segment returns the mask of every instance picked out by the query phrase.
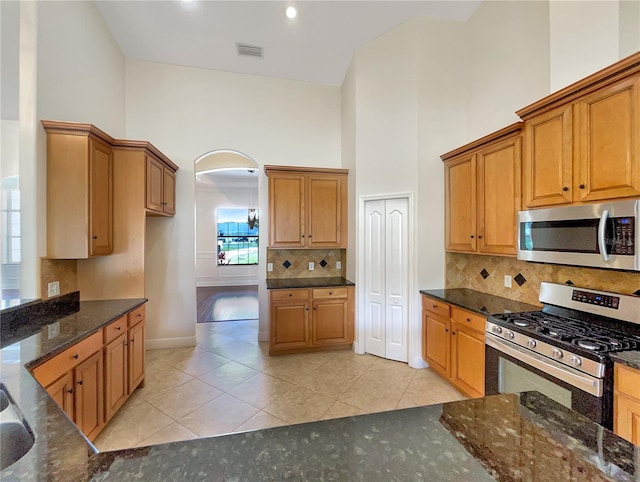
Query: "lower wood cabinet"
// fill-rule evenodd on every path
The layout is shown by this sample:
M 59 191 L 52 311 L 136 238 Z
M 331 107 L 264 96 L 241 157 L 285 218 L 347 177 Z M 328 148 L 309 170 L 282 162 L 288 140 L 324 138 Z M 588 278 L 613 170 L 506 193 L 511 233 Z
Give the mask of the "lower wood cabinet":
M 286 353 L 350 348 L 353 341 L 354 310 L 353 287 L 337 287 L 331 288 L 276 290 L 270 290 L 270 355 L 286 354 Z
M 144 381 L 144 329 L 145 307 L 142 305 L 49 360 L 32 369 L 32 374 L 56 402 L 91 441 L 95 438 L 131 394 Z
M 640 445 L 640 371 L 621 364 L 616 363 L 614 367 L 614 432 L 621 437 L 636 445 Z
M 466 395 L 470 397 L 484 397 L 485 373 L 485 355 L 484 332 L 486 321 L 484 317 L 450 305 L 423 295 L 423 357 L 429 364 L 430 368 L 440 374 Z

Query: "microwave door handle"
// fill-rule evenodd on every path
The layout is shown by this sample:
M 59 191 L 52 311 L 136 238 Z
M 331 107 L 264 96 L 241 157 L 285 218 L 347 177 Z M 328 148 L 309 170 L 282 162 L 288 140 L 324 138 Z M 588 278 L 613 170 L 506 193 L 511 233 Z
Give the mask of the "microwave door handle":
M 606 224 L 609 214 L 608 210 L 604 210 L 600 218 L 598 228 L 598 243 L 600 252 L 603 260 L 605 261 L 609 261 L 609 254 L 607 253 L 606 240 L 605 236 L 606 234 Z

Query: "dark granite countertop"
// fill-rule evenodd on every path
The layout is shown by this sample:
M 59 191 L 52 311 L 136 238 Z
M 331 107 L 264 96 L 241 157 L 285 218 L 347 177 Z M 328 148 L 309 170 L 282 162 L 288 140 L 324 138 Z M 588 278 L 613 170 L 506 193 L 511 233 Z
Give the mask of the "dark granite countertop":
M 23 458 L 0 472 L 0 481 L 25 480 L 88 480 L 89 458 L 96 450 L 32 376 L 27 368 L 42 362 L 99 330 L 105 325 L 144 303 L 147 299 L 136 299 L 77 302 L 77 295 L 68 302 L 56 299 L 54 304 L 58 305 L 58 314 L 54 316 L 51 312 L 43 314 L 40 306 L 32 304 L 26 307 L 26 312 L 19 315 L 19 319 L 8 316 L 2 318 L 3 347 L 0 353 L 0 379 L 18 406 L 35 436 L 35 444 Z M 54 330 L 50 323 L 58 323 L 59 334 L 53 336 Z M 19 320 L 24 320 L 25 325 L 16 327 Z M 5 341 L 16 337 L 19 341 Z
M 627 352 L 613 353 L 609 354 L 609 356 L 614 362 L 623 364 L 632 368 L 640 370 L 640 351 L 631 351 Z
M 420 293 L 439 300 L 468 310 L 482 315 L 515 312 L 519 312 L 541 310 L 540 306 L 533 305 L 509 299 L 488 294 L 465 288 L 453 289 L 421 290 Z
M 267 289 L 284 289 L 307 288 L 335 287 L 344 286 L 354 286 L 355 284 L 347 279 L 339 277 L 331 277 L 327 278 L 299 278 L 277 279 L 267 279 L 266 282 Z

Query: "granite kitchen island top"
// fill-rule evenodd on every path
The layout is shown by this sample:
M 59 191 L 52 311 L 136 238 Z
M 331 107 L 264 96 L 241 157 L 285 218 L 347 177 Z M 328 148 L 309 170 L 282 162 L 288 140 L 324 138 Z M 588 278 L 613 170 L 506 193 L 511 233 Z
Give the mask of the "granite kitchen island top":
M 540 306 L 533 305 L 481 292 L 466 288 L 453 289 L 421 290 L 420 293 L 439 300 L 462 308 L 483 315 L 513 312 L 520 312 L 541 310 Z

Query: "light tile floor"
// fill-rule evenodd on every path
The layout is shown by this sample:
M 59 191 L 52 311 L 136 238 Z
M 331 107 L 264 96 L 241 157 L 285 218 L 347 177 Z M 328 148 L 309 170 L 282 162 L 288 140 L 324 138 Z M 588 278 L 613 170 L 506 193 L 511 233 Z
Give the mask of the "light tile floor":
M 416 370 L 405 364 L 367 355 L 357 355 L 351 351 L 325 352 L 273 357 L 268 356 L 268 343 L 257 343 L 257 320 L 197 324 L 197 347 L 146 351 L 146 385 L 134 393 L 93 443 L 101 451 L 149 445 L 271 427 L 458 400 L 465 397 L 428 369 Z

